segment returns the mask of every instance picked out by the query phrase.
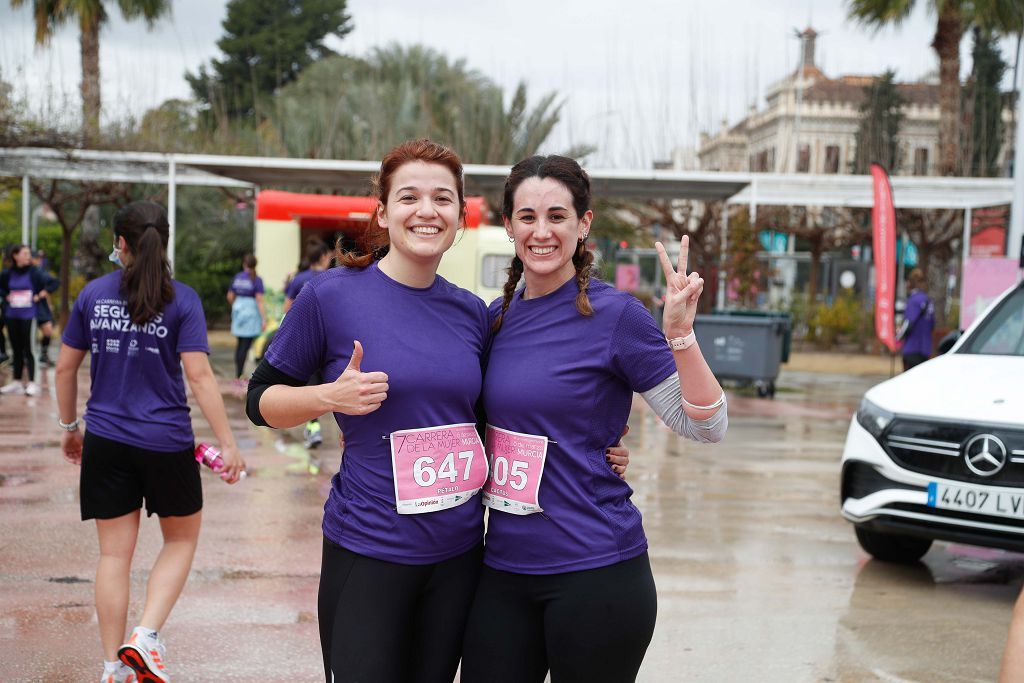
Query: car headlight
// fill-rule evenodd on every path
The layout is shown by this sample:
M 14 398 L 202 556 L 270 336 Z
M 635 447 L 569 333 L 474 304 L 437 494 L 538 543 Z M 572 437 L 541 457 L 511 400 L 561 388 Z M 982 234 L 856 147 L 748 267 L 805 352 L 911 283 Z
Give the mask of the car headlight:
M 856 415 L 858 423 L 868 431 L 874 438 L 879 439 L 886 427 L 890 424 L 894 417 L 894 414 L 884 410 L 866 399 L 862 399 Z

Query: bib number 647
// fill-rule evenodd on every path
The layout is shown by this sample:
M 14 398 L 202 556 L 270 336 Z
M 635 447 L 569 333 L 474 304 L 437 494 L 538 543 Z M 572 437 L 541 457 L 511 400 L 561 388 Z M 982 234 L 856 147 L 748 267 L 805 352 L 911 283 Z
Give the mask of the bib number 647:
M 413 474 L 416 484 L 422 487 L 433 486 L 438 479 L 445 479 L 454 485 L 460 476 L 455 461 L 457 455 L 453 452 L 449 452 L 442 461 L 440 466 L 435 470 L 433 466 L 435 462 L 434 457 L 424 456 L 415 460 L 413 467 Z M 472 450 L 458 452 L 459 465 L 464 465 L 462 476 L 463 481 L 469 481 L 474 454 Z

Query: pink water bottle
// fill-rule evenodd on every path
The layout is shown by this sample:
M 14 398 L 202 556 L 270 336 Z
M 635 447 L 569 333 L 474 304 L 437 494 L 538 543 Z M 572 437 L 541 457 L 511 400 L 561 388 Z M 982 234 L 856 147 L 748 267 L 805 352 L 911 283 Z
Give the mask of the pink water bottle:
M 210 444 L 204 443 L 199 443 L 195 449 L 195 457 L 196 461 L 210 468 L 215 472 L 219 473 L 225 466 L 220 450 Z M 239 475 L 239 479 L 245 478 L 248 474 L 243 470 Z

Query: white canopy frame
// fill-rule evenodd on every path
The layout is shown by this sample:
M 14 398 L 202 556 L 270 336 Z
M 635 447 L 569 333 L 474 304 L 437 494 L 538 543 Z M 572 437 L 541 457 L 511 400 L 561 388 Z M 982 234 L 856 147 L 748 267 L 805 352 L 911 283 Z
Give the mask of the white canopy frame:
M 167 184 L 171 241 L 168 255 L 173 265 L 175 228 L 176 188 L 180 185 L 237 187 L 255 190 L 269 186 L 315 186 L 358 193 L 366 190 L 369 177 L 379 169 L 379 161 L 331 160 L 84 150 L 59 150 L 43 148 L 0 148 L 0 176 L 22 177 L 23 194 L 23 238 L 28 243 L 29 178 L 35 178 Z M 614 169 L 589 170 L 595 195 L 612 198 L 723 201 L 726 207 L 747 204 L 753 222 L 759 205 L 870 207 L 873 202 L 870 176 L 669 171 Z M 988 179 L 894 176 L 892 182 L 895 203 L 901 208 L 965 210 L 964 255 L 968 250 L 970 213 L 975 208 L 1011 204 L 1015 180 L 1003 178 Z M 509 169 L 504 165 L 465 165 L 466 188 L 472 192 L 496 192 L 502 188 Z M 722 264 L 727 244 L 728 212 L 722 211 Z M 719 267 L 719 307 L 724 306 L 726 271 Z M 1010 253 L 1017 249 L 1011 235 Z
M 747 187 L 726 201 L 721 220 L 721 259 L 725 261 L 728 230 L 728 206 L 748 205 L 752 225 L 756 222 L 758 206 L 803 206 L 816 207 L 871 208 L 874 202 L 871 176 L 862 175 L 779 174 L 752 173 Z M 891 181 L 894 203 L 900 209 L 950 209 L 964 211 L 964 226 L 962 242 L 962 258 L 966 260 L 969 253 L 971 217 L 973 209 L 1012 204 L 1014 193 L 1014 178 L 966 178 L 903 176 L 892 176 Z M 721 268 L 719 274 L 717 308 L 725 308 L 726 272 Z M 1015 256 L 1013 236 L 1009 235 L 1008 254 Z

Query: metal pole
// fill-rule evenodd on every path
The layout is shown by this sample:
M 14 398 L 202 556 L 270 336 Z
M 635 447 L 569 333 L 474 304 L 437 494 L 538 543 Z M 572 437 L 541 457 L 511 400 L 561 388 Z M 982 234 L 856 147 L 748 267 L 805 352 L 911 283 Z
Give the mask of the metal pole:
M 170 264 L 172 273 L 174 272 L 175 258 L 176 214 L 176 164 L 173 157 L 170 158 L 168 170 L 168 215 L 169 229 L 168 252 L 168 260 Z
M 22 244 L 29 244 L 29 227 L 30 205 L 30 179 L 28 175 L 22 177 Z
M 727 233 L 729 202 L 723 202 L 721 221 L 720 258 L 718 277 L 718 286 L 716 306 L 718 310 L 724 310 L 726 303 L 726 276 Z
M 969 257 L 971 234 L 972 209 L 969 205 L 964 212 L 964 224 L 962 236 L 962 251 L 960 273 L 960 319 L 956 324 L 960 326 L 967 304 L 964 300 L 964 276 L 966 269 L 966 264 Z
M 896 289 L 898 298 L 906 298 L 905 277 L 905 255 L 908 250 L 908 235 L 904 231 L 901 236 L 899 253 L 897 255 L 897 267 L 898 271 L 897 276 Z
M 1024 69 L 1019 68 L 1017 88 L 1018 94 L 1016 124 L 1014 166 L 1014 188 L 1007 248 L 1007 254 L 1012 257 L 1020 258 L 1024 233 Z M 1018 64 L 1024 65 L 1024 41 L 1018 41 Z

